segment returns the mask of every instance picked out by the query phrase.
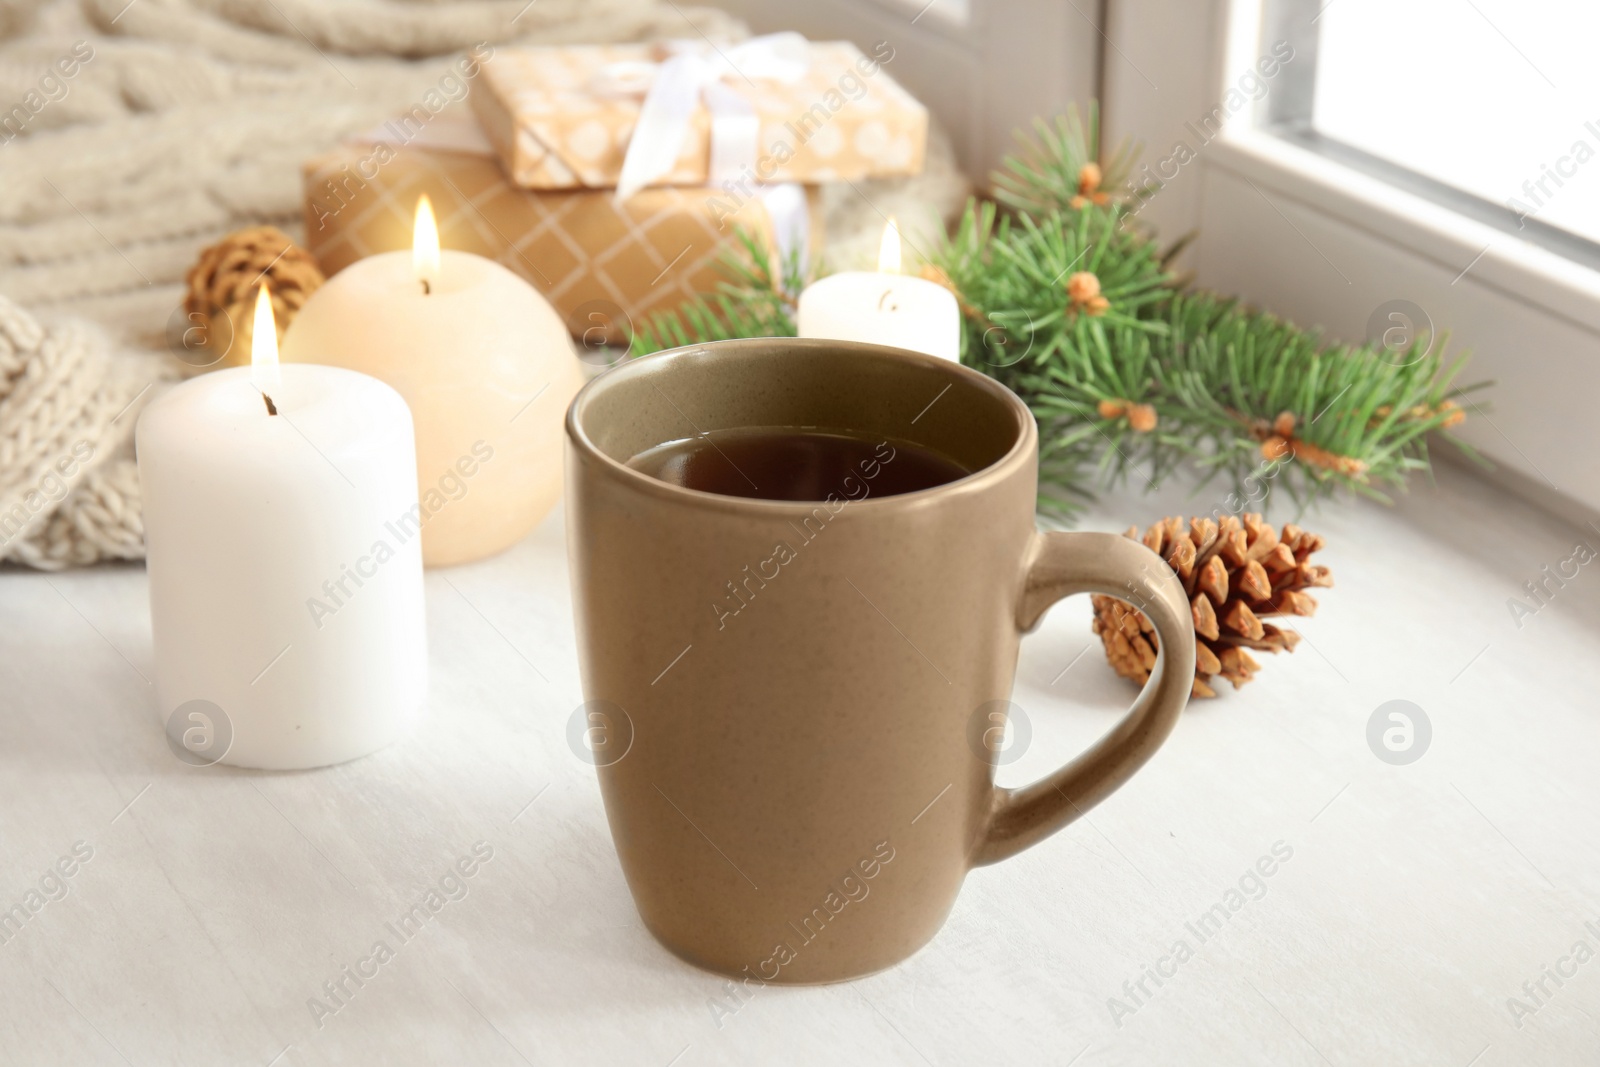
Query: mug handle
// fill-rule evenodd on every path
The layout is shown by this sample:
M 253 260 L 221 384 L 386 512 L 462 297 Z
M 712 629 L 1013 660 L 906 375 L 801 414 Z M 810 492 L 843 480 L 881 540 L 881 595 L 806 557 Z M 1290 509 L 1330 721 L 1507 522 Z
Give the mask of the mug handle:
M 1047 608 L 1066 596 L 1090 591 L 1132 601 L 1153 622 L 1160 647 L 1152 675 L 1124 718 L 1087 750 L 1049 776 L 1020 789 L 994 787 L 989 819 L 970 863 L 977 867 L 1004 860 L 1058 831 L 1114 792 L 1156 752 L 1173 728 L 1190 695 L 1195 669 L 1195 641 L 1191 609 L 1180 582 L 1167 564 L 1146 546 L 1125 536 L 1106 533 L 1036 533 L 1017 613 L 1017 624 L 1024 633 L 1033 629 Z

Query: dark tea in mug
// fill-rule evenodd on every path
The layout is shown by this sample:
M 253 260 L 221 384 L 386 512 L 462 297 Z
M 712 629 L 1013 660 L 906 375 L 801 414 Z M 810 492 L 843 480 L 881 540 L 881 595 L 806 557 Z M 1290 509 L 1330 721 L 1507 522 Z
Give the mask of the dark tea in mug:
M 840 493 L 846 478 L 871 477 L 873 496 L 896 495 L 937 487 L 968 475 L 971 471 L 936 450 L 901 439 L 862 435 L 845 430 L 792 427 L 755 427 L 720 430 L 656 446 L 631 458 L 629 466 L 667 483 L 721 495 L 785 501 L 822 501 Z

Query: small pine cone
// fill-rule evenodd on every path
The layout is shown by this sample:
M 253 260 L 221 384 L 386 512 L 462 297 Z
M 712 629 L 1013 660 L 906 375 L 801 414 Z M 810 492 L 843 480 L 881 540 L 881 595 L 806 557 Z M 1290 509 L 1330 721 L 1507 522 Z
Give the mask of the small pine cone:
M 1282 615 L 1313 615 L 1317 601 L 1305 590 L 1333 586 L 1330 569 L 1308 561 L 1325 543 L 1323 538 L 1286 523 L 1280 533 L 1254 513 L 1239 517 L 1227 516 L 1218 521 L 1195 517 L 1186 528 L 1181 518 L 1170 517 L 1150 527 L 1141 538 L 1133 527 L 1126 533 L 1164 558 L 1181 581 L 1190 600 L 1196 636 L 1196 675 L 1192 689 L 1193 696 L 1215 696 L 1213 681 L 1220 676 L 1239 689 L 1261 668 L 1251 652 L 1293 651 L 1301 636 L 1263 620 Z M 1153 625 L 1143 613 L 1112 596 L 1093 596 L 1093 631 L 1101 636 L 1109 664 L 1122 676 L 1143 684 L 1153 670 L 1158 642 Z
M 326 280 L 313 257 L 274 226 L 258 226 L 236 232 L 204 250 L 186 276 L 187 292 L 183 306 L 191 324 L 202 327 L 206 342 L 228 343 L 227 351 L 210 366 L 235 366 L 247 363 L 250 357 L 257 288 L 264 281 L 268 285 L 279 339 L 308 297 Z M 214 315 L 226 315 L 228 328 L 214 322 Z M 196 358 L 195 365 L 207 365 L 206 359 Z
M 1091 316 L 1101 316 L 1110 308 L 1110 302 L 1102 293 L 1100 281 L 1094 273 L 1086 271 L 1074 272 L 1069 278 L 1066 287 L 1069 303 L 1069 311 L 1074 312 L 1082 311 Z
M 1110 202 L 1110 195 L 1100 187 L 1104 179 L 1103 170 L 1098 163 L 1092 161 L 1084 164 L 1080 169 L 1077 194 L 1070 198 L 1069 204 L 1075 210 L 1080 210 L 1092 203 L 1099 206 L 1104 206 Z
M 1154 406 L 1146 403 L 1136 403 L 1120 399 L 1103 399 L 1098 402 L 1097 409 L 1101 417 L 1109 420 L 1126 417 L 1131 429 L 1137 432 L 1146 433 L 1154 430 L 1158 422 L 1158 414 Z

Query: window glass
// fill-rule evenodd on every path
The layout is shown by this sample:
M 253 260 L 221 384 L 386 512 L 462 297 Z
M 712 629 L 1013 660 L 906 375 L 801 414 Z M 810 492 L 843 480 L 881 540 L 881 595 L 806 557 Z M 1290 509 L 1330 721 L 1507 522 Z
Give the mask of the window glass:
M 1520 220 L 1535 219 L 1592 241 L 1600 241 L 1600 65 L 1593 52 L 1600 41 L 1600 2 L 1581 0 L 1323 0 L 1316 26 L 1316 69 L 1310 121 L 1316 133 L 1511 210 Z

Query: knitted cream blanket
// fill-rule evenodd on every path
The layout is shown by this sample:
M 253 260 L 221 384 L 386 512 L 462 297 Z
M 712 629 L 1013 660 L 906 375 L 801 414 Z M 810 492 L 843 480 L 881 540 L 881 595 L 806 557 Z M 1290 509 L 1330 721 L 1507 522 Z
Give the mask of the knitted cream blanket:
M 376 126 L 437 85 L 455 54 L 479 42 L 593 42 L 703 36 L 724 41 L 744 36 L 744 27 L 722 12 L 660 0 L 0 0 L 0 295 L 0 383 L 0 559 L 53 568 L 144 554 L 130 436 L 139 410 L 182 370 L 166 351 L 165 330 L 182 302 L 182 277 L 201 248 L 244 226 L 270 222 L 297 236 L 301 226 L 300 164 L 344 137 Z M 881 186 L 869 206 L 835 195 L 826 216 L 829 234 L 857 237 L 882 226 L 877 210 L 947 214 L 965 191 L 942 144 L 930 152 L 930 176 Z

